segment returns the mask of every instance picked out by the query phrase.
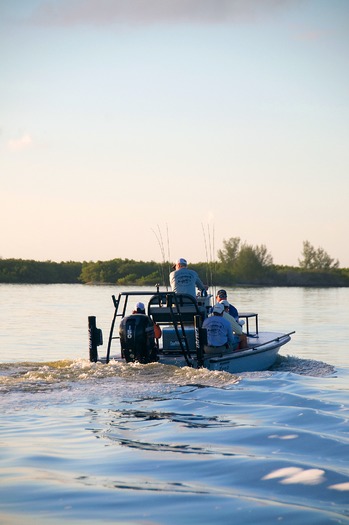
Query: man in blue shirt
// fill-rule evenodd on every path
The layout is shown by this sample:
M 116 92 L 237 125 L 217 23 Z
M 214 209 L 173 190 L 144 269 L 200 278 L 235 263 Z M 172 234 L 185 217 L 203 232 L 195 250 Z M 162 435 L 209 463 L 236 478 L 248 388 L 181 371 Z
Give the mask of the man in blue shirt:
M 202 327 L 207 330 L 207 346 L 205 346 L 205 353 L 209 354 L 212 353 L 223 353 L 230 349 L 233 350 L 237 348 L 239 341 L 239 337 L 233 334 L 232 327 L 228 320 L 223 317 L 224 305 L 220 303 L 214 304 L 212 315 L 204 320 Z
M 217 303 L 227 299 L 227 294 L 226 290 L 222 289 L 217 291 L 216 299 Z M 236 307 L 229 303 L 229 312 L 228 312 L 237 322 L 239 318 L 238 311 L 236 308 Z

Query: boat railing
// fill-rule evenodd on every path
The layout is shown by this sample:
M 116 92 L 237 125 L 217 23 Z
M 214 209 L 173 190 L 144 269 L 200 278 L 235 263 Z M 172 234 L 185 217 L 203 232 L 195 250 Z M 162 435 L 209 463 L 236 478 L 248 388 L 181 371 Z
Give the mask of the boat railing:
M 174 330 L 176 338 L 178 342 L 180 351 L 184 357 L 188 366 L 192 366 L 192 359 L 190 346 L 189 344 L 187 330 L 188 326 L 193 327 L 196 316 L 202 317 L 204 313 L 203 309 L 199 307 L 195 297 L 187 294 L 178 294 L 171 291 L 165 295 L 165 300 L 160 302 L 157 294 L 152 297 L 148 304 L 148 315 L 154 322 L 160 325 L 170 325 Z
M 154 322 L 158 324 L 172 324 L 177 321 L 186 324 L 194 324 L 194 319 L 196 315 L 204 315 L 204 311 L 202 307 L 199 307 L 195 299 L 186 294 L 180 294 L 168 293 L 166 296 L 166 302 L 159 303 L 157 295 L 154 295 L 150 300 L 148 304 L 148 316 L 151 317 Z
M 191 355 L 186 330 L 189 325 L 194 325 L 195 317 L 200 316 L 203 320 L 207 315 L 208 310 L 205 305 L 209 302 L 203 298 L 198 302 L 193 296 L 186 294 L 179 294 L 172 292 L 162 292 L 158 290 L 157 292 L 139 291 L 121 292 L 117 299 L 113 294 L 114 313 L 110 329 L 106 358 L 106 364 L 110 359 L 112 342 L 117 339 L 121 339 L 119 335 L 114 335 L 115 325 L 117 318 L 121 319 L 127 315 L 127 310 L 130 297 L 140 297 L 151 296 L 148 303 L 147 314 L 154 322 L 160 325 L 171 325 L 174 329 L 182 352 L 189 366 L 191 365 Z
M 258 325 L 258 314 L 253 312 L 239 312 L 239 319 L 244 319 L 246 323 L 246 335 L 252 337 L 258 335 L 259 328 Z M 253 332 L 250 331 L 250 320 L 254 318 L 255 326 L 255 331 Z

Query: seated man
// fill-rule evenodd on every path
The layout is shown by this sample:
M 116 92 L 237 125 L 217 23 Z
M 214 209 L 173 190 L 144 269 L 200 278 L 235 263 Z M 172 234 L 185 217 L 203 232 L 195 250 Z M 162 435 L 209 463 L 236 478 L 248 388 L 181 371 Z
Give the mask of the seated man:
M 145 313 L 145 308 L 144 304 L 139 302 L 136 306 L 131 315 L 125 317 L 120 321 L 119 330 L 120 342 L 123 356 L 127 362 L 138 362 L 144 364 L 158 361 L 157 350 L 155 339 L 156 335 L 154 331 L 154 323 Z
M 217 303 L 227 299 L 227 294 L 226 290 L 222 289 L 217 291 L 216 300 Z M 236 308 L 236 307 L 229 303 L 229 313 L 237 322 L 239 318 L 238 311 Z
M 228 349 L 232 350 L 236 349 L 239 343 L 239 337 L 234 335 L 233 332 L 232 327 L 228 320 L 223 317 L 224 305 L 220 303 L 216 303 L 213 308 L 213 314 L 204 320 L 202 327 L 207 330 L 207 346 L 205 346 L 205 353 L 207 354 L 226 353 Z
M 231 325 L 232 327 L 233 333 L 239 337 L 239 347 L 240 349 L 247 348 L 248 346 L 246 333 L 245 335 L 242 330 L 242 326 L 236 321 L 234 317 L 229 314 L 229 309 L 230 305 L 228 301 L 227 300 L 223 300 L 218 304 L 222 304 L 224 307 L 223 318 L 227 319 Z
M 207 287 L 203 283 L 196 272 L 187 268 L 187 262 L 184 258 L 177 259 L 175 270 L 170 273 L 170 283 L 172 291 L 176 293 L 183 294 L 188 294 L 195 298 L 196 298 L 196 287 L 201 291 L 206 291 Z
M 132 314 L 141 314 L 145 315 L 146 314 L 145 307 L 144 303 L 140 302 L 137 302 L 139 303 L 136 303 L 134 310 L 133 309 Z

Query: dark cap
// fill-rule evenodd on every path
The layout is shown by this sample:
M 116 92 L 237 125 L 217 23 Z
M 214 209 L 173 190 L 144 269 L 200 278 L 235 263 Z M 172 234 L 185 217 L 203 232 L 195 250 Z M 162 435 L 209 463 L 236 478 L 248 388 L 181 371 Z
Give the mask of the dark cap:
M 227 297 L 227 293 L 226 290 L 222 289 L 218 291 L 217 294 L 218 297 L 223 298 Z

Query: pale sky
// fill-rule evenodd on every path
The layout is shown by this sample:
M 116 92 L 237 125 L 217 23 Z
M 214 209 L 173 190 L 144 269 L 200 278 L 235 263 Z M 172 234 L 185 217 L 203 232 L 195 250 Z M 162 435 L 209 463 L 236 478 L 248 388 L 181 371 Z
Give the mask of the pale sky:
M 349 267 L 348 227 L 349 223 L 349 0 L 0 0 L 0 126 L 1 234 L 0 257 L 60 261 L 107 260 L 120 257 L 148 261 L 185 257 L 190 263 L 211 260 L 226 238 L 237 237 L 251 245 L 265 245 L 277 264 L 297 265 L 306 239 L 316 248 L 322 247 L 344 267 Z

